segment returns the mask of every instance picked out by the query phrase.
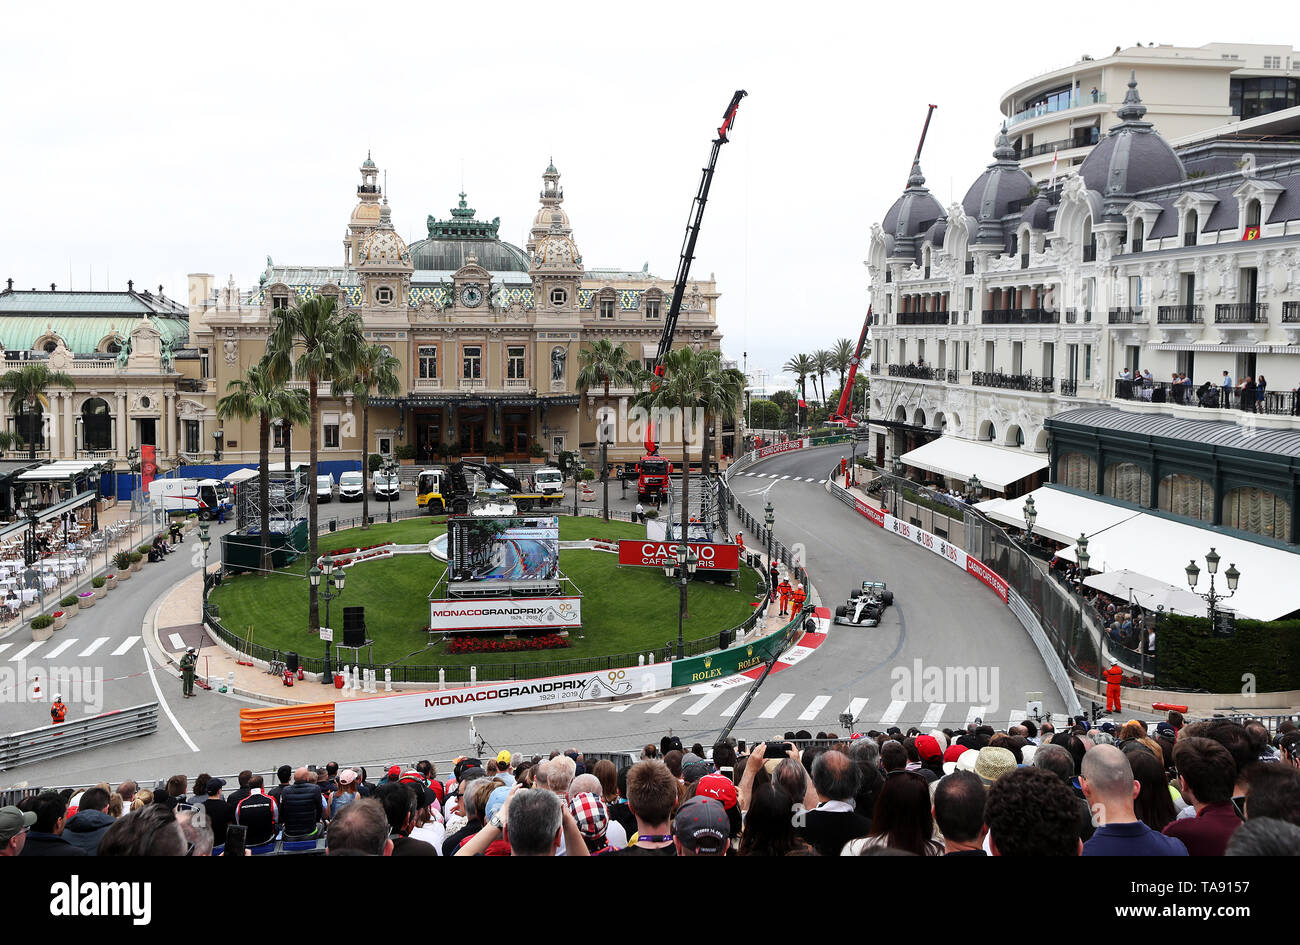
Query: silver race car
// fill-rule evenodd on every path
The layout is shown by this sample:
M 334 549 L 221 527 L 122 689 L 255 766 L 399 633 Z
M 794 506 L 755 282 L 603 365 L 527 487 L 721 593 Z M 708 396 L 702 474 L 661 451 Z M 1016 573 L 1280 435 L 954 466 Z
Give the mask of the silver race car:
M 893 604 L 893 592 L 888 590 L 884 582 L 863 581 L 861 589 L 854 588 L 850 593 L 847 604 L 837 607 L 834 620 L 835 624 L 872 627 L 878 626 L 884 609 Z

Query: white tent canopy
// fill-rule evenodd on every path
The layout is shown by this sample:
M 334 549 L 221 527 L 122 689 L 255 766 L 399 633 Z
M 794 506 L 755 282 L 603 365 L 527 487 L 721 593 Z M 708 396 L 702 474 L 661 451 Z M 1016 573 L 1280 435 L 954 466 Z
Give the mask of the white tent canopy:
M 1081 533 L 1092 535 L 1142 513 L 1136 510 L 1125 508 L 1050 487 L 1045 487 L 1029 493 L 1034 499 L 1037 516 L 1034 528 L 1034 534 L 1072 545 Z M 1026 495 L 1012 499 L 993 499 L 977 504 L 976 508 L 994 520 L 1021 529 L 1025 527 L 1023 511 Z
M 1048 456 L 1017 449 L 1007 449 L 951 436 L 943 436 L 900 456 L 902 463 L 937 473 L 945 477 L 965 482 L 973 475 L 977 476 L 984 487 L 1002 491 L 1009 485 L 1049 466 Z
M 259 474 L 258 470 L 253 468 L 241 468 L 230 473 L 224 477 L 222 481 L 229 485 L 237 485 L 252 479 L 256 478 Z
M 74 477 L 83 475 L 91 471 L 100 469 L 105 464 L 101 461 L 75 460 L 58 460 L 24 472 L 17 477 L 19 481 L 65 481 Z
M 1160 608 L 1169 613 L 1199 616 L 1205 616 L 1208 604 L 1202 598 L 1188 590 L 1164 583 L 1134 571 L 1122 569 L 1091 575 L 1083 583 L 1121 600 L 1132 600 L 1144 609 L 1155 610 Z

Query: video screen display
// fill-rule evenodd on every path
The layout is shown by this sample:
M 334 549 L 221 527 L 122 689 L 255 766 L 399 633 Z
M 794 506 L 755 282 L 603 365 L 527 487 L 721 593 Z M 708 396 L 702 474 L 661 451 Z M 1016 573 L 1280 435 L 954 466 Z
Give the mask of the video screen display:
M 559 536 L 558 519 L 554 517 L 480 517 L 470 516 L 448 520 L 449 580 L 453 582 L 486 581 L 558 581 L 559 569 Z

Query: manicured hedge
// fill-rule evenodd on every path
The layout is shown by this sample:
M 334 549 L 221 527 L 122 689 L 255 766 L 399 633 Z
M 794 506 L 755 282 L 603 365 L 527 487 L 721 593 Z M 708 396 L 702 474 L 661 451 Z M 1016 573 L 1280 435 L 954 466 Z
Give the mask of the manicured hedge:
M 1263 692 L 1300 689 L 1300 620 L 1271 621 L 1238 620 L 1232 637 L 1214 637 L 1208 619 L 1177 615 L 1163 617 L 1157 628 L 1157 685 L 1174 688 L 1201 689 L 1218 693 L 1237 693 L 1243 691 L 1245 674 L 1254 674 L 1254 691 Z

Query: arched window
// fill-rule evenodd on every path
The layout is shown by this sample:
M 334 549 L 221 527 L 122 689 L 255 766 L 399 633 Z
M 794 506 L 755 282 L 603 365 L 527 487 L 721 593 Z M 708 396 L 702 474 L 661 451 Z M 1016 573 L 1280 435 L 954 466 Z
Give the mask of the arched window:
M 1061 455 L 1058 461 L 1057 473 L 1059 484 L 1091 493 L 1095 490 L 1096 476 L 1096 462 L 1090 455 L 1077 452 L 1070 452 Z
M 1130 244 L 1131 252 L 1142 252 L 1145 232 L 1145 223 L 1141 218 L 1137 218 L 1133 222 L 1131 243 Z
M 1185 216 L 1184 231 L 1184 246 L 1193 246 L 1197 245 L 1197 236 L 1199 228 L 1199 216 L 1196 210 L 1189 210 Z
M 1132 463 L 1118 463 L 1107 467 L 1103 485 L 1103 494 L 1119 500 L 1141 506 L 1148 506 L 1150 494 L 1150 477 L 1147 471 Z
M 111 435 L 111 419 L 108 402 L 101 398 L 90 398 L 84 402 L 81 412 L 82 422 L 82 448 L 88 451 L 112 450 Z
M 1261 225 L 1261 207 L 1259 199 L 1252 199 L 1246 204 L 1245 223 L 1246 227 Z
M 1172 474 L 1162 478 L 1158 489 L 1158 508 L 1175 515 L 1209 522 L 1213 522 L 1213 506 L 1214 498 L 1212 485 L 1199 478 L 1184 474 Z
M 996 438 L 996 430 L 991 421 L 985 420 L 980 424 L 978 439 L 991 441 Z
M 1292 511 L 1289 502 L 1268 490 L 1249 487 L 1241 487 L 1229 491 L 1224 495 L 1222 522 L 1225 526 L 1268 537 L 1287 540 L 1290 534 Z

